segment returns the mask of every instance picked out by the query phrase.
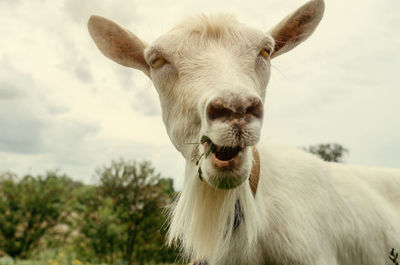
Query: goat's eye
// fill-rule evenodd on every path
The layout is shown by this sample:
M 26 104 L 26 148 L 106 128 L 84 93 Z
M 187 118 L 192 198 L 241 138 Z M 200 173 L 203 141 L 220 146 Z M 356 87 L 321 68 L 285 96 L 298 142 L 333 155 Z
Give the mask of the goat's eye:
M 166 61 L 162 56 L 158 55 L 155 56 L 155 57 L 151 59 L 150 64 L 151 67 L 155 69 L 156 69 L 162 66 L 166 63 Z
M 271 50 L 270 49 L 265 47 L 265 48 L 262 49 L 259 54 L 260 55 L 266 59 L 269 59 L 271 54 Z

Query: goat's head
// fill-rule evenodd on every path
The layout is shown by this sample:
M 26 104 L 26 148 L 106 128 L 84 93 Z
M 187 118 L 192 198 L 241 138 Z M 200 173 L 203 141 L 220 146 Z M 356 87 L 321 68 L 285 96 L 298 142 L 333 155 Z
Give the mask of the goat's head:
M 203 176 L 210 185 L 219 188 L 233 188 L 242 183 L 250 174 L 252 157 L 251 149 L 259 140 L 263 116 L 263 104 L 270 73 L 270 60 L 275 57 L 292 49 L 311 35 L 322 17 L 324 6 L 323 0 L 311 0 L 286 18 L 267 33 L 247 27 L 230 16 L 222 15 L 209 17 L 201 16 L 185 21 L 149 45 L 142 41 L 129 31 L 102 17 L 92 16 L 88 24 L 90 34 L 103 54 L 120 64 L 141 70 L 152 80 L 159 94 L 164 122 L 171 140 L 175 146 L 185 157 L 189 163 L 194 163 L 205 153 L 200 164 Z M 192 145 L 197 142 L 203 142 L 199 145 Z

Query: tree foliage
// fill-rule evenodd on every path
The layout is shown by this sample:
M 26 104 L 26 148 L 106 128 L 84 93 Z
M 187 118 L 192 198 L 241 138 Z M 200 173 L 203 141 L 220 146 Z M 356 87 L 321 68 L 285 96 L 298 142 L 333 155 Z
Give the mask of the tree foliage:
M 33 249 L 37 247 L 44 234 L 61 222 L 62 217 L 67 215 L 65 206 L 68 199 L 70 198 L 68 194 L 68 187 L 72 187 L 80 184 L 74 182 L 64 175 L 60 176 L 55 172 L 49 172 L 44 176 L 33 177 L 28 175 L 18 181 L 16 176 L 12 174 L 4 174 L 0 176 L 0 250 L 13 257 L 20 257 L 25 258 Z
M 19 180 L 17 176 L 12 174 L 0 174 L 0 255 L 6 255 L 16 258 L 25 258 L 41 252 L 44 248 L 61 246 L 83 260 L 90 260 L 101 263 L 106 262 L 112 264 L 143 264 L 147 262 L 173 262 L 176 258 L 176 250 L 164 247 L 167 218 L 163 212 L 174 192 L 172 179 L 161 178 L 149 162 L 138 163 L 133 161 L 129 162 L 121 161 L 112 161 L 110 165 L 99 168 L 96 173 L 100 181 L 98 185 L 84 185 L 74 181 L 64 175 L 60 175 L 54 172 L 49 172 L 45 175 L 35 177 L 28 175 Z M 63 232 L 59 232 L 59 227 L 64 228 Z
M 79 226 L 81 233 L 87 241 L 85 251 L 92 250 L 92 256 L 110 263 L 123 262 L 129 264 L 143 264 L 147 261 L 158 261 L 167 262 L 175 259 L 175 252 L 161 248 L 165 242 L 164 234 L 160 229 L 166 221 L 161 209 L 166 206 L 173 191 L 172 180 L 168 179 L 162 179 L 148 162 L 138 163 L 121 161 L 112 161 L 111 165 L 102 167 L 96 171 L 100 179 L 100 185 L 89 193 L 81 194 L 80 202 L 86 206 L 82 211 L 83 216 L 82 222 Z
M 304 148 L 307 151 L 318 156 L 324 160 L 326 161 L 333 162 L 343 162 L 343 159 L 345 155 L 349 152 L 346 148 L 339 144 L 333 143 L 325 143 L 327 144 L 322 144 L 314 145 Z

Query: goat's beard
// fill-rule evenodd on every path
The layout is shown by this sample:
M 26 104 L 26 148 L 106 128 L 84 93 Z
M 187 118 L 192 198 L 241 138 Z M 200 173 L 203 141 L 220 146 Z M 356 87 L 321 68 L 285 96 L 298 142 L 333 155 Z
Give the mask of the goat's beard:
M 229 250 L 236 248 L 238 244 L 245 246 L 239 250 L 241 257 L 252 256 L 252 250 L 257 249 L 258 236 L 263 234 L 263 230 L 265 223 L 264 209 L 259 209 L 256 203 L 247 180 L 235 189 L 223 190 L 214 188 L 199 179 L 197 171 L 197 167 L 189 162 L 186 168 L 186 177 L 183 190 L 176 199 L 171 214 L 171 221 L 168 236 L 169 245 L 175 242 L 179 244 L 185 257 L 189 258 L 193 258 L 199 261 L 206 260 L 210 263 L 217 263 L 221 260 L 228 254 Z M 242 212 L 243 220 L 237 228 L 233 230 L 235 211 L 235 205 L 239 200 Z

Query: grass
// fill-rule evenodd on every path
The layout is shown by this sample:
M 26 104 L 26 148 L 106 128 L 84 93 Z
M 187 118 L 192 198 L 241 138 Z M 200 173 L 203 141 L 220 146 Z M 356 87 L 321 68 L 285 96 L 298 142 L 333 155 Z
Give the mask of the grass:
M 34 259 L 30 260 L 21 260 L 15 261 L 10 258 L 0 258 L 0 265 L 110 265 L 112 264 L 100 263 L 91 263 L 87 261 L 82 261 L 77 259 L 71 260 L 56 258 L 58 259 L 38 260 Z M 173 264 L 145 264 L 148 265 L 175 265 Z
M 395 265 L 399 265 L 398 262 L 399 253 L 396 252 L 394 248 L 392 248 L 390 254 L 389 259 L 390 257 L 390 259 Z
M 93 263 L 89 261 L 81 260 L 74 257 L 73 255 L 56 250 L 46 250 L 36 256 L 28 260 L 14 260 L 10 257 L 6 257 L 0 258 L 0 265 L 111 265 L 113 264 L 101 263 Z M 173 265 L 175 264 L 151 264 L 145 265 Z
M 70 258 L 72 257 L 67 256 L 61 252 L 56 255 L 51 255 L 46 251 L 45 255 L 40 255 L 39 257 L 30 259 L 28 260 L 14 260 L 10 257 L 0 258 L 0 265 L 108 265 L 110 264 L 100 263 L 102 264 L 91 263 L 88 261 L 84 261 L 74 258 L 76 259 Z

